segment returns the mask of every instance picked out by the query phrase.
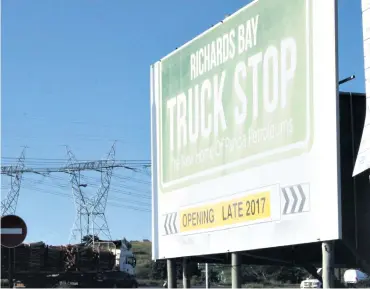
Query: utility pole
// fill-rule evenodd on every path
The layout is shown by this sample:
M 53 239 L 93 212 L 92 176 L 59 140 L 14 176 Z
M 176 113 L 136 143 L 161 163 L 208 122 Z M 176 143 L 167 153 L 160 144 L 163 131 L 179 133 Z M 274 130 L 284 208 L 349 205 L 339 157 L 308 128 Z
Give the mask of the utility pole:
M 7 172 L 2 172 L 0 173 L 5 174 L 11 177 L 11 182 L 10 186 L 11 186 L 7 196 L 1 204 L 2 210 L 2 216 L 11 214 L 15 214 L 18 201 L 21 184 L 23 172 L 22 171 L 25 167 L 24 163 L 25 159 L 25 153 L 26 147 L 24 147 L 20 156 L 17 161 L 17 165 L 15 166 L 10 166 L 14 169 L 15 173 L 10 170 L 5 171 Z

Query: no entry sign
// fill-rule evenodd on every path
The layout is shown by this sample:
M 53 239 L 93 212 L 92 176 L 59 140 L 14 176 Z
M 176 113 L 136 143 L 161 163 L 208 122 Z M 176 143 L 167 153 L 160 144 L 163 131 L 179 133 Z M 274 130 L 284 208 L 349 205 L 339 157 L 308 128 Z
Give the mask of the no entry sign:
M 27 235 L 27 228 L 26 224 L 23 220 L 23 219 L 18 216 L 14 215 L 8 215 L 1 217 L 1 245 L 8 248 L 14 248 L 20 245 L 25 239 Z

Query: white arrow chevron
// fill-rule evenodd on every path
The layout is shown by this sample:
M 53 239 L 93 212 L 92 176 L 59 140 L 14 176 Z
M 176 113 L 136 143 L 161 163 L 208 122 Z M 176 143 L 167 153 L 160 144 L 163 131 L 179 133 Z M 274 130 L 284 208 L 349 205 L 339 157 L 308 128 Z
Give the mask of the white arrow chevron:
M 172 223 L 171 223 L 173 230 L 174 233 L 178 233 L 177 226 L 177 212 L 173 213 L 172 219 Z
M 167 225 L 168 221 L 168 214 L 165 215 L 164 225 L 165 235 L 168 235 L 169 233 Z
M 177 222 L 177 212 L 175 212 L 171 213 L 165 214 L 164 219 L 164 225 L 165 235 L 175 234 L 178 233 Z
M 309 194 L 310 196 L 309 184 L 297 184 L 299 185 L 287 186 L 281 188 L 281 202 L 282 200 L 281 206 L 282 214 L 284 215 L 300 213 L 309 211 Z

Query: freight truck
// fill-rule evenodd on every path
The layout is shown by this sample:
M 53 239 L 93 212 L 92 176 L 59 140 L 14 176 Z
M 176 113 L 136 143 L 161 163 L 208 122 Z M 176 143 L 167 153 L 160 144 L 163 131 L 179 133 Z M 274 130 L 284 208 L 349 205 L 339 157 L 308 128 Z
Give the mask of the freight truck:
M 13 280 L 17 283 L 32 288 L 70 288 L 74 287 L 85 288 L 137 288 L 138 285 L 135 274 L 136 259 L 132 251 L 125 243 L 121 242 L 118 247 L 114 242 L 96 242 L 90 245 L 82 244 L 62 246 L 46 246 L 42 242 L 35 244 L 25 244 L 11 251 L 2 247 L 2 278 L 8 277 L 8 270 L 9 258 L 13 258 Z M 8 256 L 10 252 L 13 256 Z

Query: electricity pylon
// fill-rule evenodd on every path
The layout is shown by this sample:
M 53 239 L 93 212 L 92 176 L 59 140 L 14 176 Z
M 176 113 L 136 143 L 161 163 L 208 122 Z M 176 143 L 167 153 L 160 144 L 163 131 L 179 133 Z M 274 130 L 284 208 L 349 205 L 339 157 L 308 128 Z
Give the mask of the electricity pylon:
M 17 161 L 17 165 L 10 167 L 13 169 L 6 170 L 1 172 L 11 177 L 10 189 L 6 197 L 1 203 L 2 216 L 6 215 L 15 214 L 17 206 L 19 195 L 24 167 L 25 167 L 24 163 L 25 159 L 25 153 L 26 147 L 24 147 L 20 156 Z
M 80 179 L 80 175 L 81 171 L 75 171 L 71 170 L 67 172 L 71 175 L 72 191 L 75 203 L 76 211 L 76 219 L 71 232 L 70 243 L 77 242 L 81 242 L 85 235 L 92 238 L 89 240 L 83 240 L 88 243 L 94 243 L 94 237 L 104 235 L 105 239 L 111 240 L 110 230 L 106 219 L 105 212 L 113 169 L 116 166 L 115 161 L 115 142 L 111 148 L 105 160 L 100 161 L 100 167 L 96 167 L 95 170 L 101 172 L 101 184 L 95 196 L 91 198 L 87 197 L 83 192 L 81 187 L 88 186 L 85 184 L 81 184 Z M 77 162 L 76 158 L 67 146 L 68 162 L 67 167 L 73 168 L 73 164 Z
M 109 152 L 106 159 L 92 161 L 78 162 L 69 147 L 66 147 L 68 158 L 67 165 L 60 167 L 47 167 L 33 168 L 25 167 L 24 163 L 25 155 L 25 149 L 22 153 L 18 160 L 17 165 L 5 166 L 1 166 L 1 173 L 12 177 L 11 188 L 6 198 L 2 203 L 2 214 L 15 214 L 21 183 L 23 173 L 40 174 L 38 175 L 48 176 L 52 173 L 66 173 L 70 175 L 70 180 L 72 187 L 72 192 L 76 209 L 76 218 L 70 236 L 70 242 L 81 242 L 85 236 L 100 236 L 104 235 L 105 239 L 111 240 L 110 233 L 106 218 L 105 213 L 112 174 L 114 168 L 122 168 L 135 171 L 138 169 L 150 166 L 150 161 L 133 160 L 121 161 L 115 161 L 115 142 Z M 95 196 L 96 197 L 89 197 L 84 193 L 83 189 L 88 184 L 82 184 L 80 180 L 82 171 L 98 171 L 101 175 L 101 184 Z M 94 242 L 94 237 L 89 241 Z
M 91 203 L 92 203 L 92 210 L 91 210 L 93 217 L 93 235 L 98 236 L 104 234 L 107 239 L 111 241 L 111 236 L 105 214 L 111 180 L 115 163 L 115 142 L 111 148 L 109 152 L 105 161 L 105 165 L 108 167 L 105 170 L 101 169 L 101 184 L 96 195 L 93 199 Z
M 83 236 L 86 236 L 90 234 L 90 222 L 91 216 L 90 211 L 90 201 L 85 195 L 82 191 L 81 186 L 82 185 L 80 181 L 81 174 L 81 170 L 73 170 L 74 165 L 77 161 L 74 155 L 67 145 L 66 147 L 67 151 L 68 159 L 66 167 L 66 173 L 70 174 L 70 180 L 72 187 L 72 193 L 75 205 L 76 211 L 76 217 L 75 222 L 72 228 L 69 242 L 79 240 L 78 242 L 82 241 Z

